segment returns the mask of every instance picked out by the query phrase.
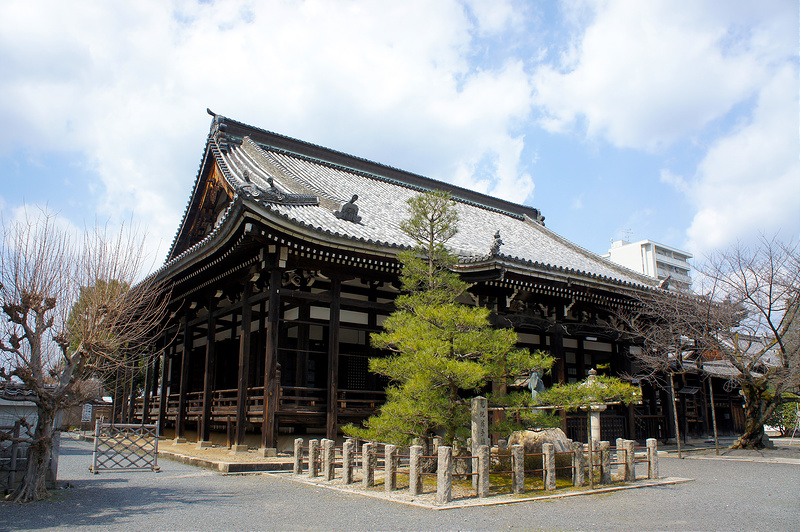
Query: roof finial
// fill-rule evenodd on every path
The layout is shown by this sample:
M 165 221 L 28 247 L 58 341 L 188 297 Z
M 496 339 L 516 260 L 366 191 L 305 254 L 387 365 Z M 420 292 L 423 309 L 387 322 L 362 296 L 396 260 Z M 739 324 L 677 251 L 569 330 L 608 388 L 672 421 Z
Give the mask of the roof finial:
M 361 222 L 361 218 L 358 214 L 359 207 L 354 204 L 358 200 L 358 195 L 354 194 L 349 202 L 343 204 L 340 210 L 334 212 L 334 214 L 337 218 L 357 223 Z
M 490 249 L 490 253 L 493 257 L 500 253 L 500 247 L 504 244 L 500 236 L 500 231 L 498 230 L 494 236 L 494 241 Z

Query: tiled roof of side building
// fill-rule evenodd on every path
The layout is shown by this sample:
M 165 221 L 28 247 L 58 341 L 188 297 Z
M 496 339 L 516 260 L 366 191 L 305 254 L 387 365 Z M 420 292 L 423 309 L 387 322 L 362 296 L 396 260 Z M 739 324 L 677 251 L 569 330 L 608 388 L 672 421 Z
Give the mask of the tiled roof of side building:
M 224 133 L 212 127 L 211 148 L 217 148 L 221 141 L 227 143 L 227 150 L 212 149 L 223 174 L 238 194 L 254 208 L 280 217 L 297 226 L 355 241 L 360 241 L 392 248 L 412 246 L 413 242 L 399 227 L 406 214 L 406 201 L 423 190 L 446 189 L 454 197 L 459 218 L 459 232 L 448 244 L 465 264 L 490 259 L 528 269 L 550 270 L 577 276 L 584 276 L 624 285 L 653 286 L 654 280 L 610 262 L 572 243 L 548 229 L 527 213 L 538 216 L 538 210 L 475 193 L 459 194 L 462 189 L 411 174 L 413 179 L 396 179 L 398 170 L 336 152 L 253 128 L 254 135 L 233 136 L 234 142 L 229 143 L 231 128 Z M 358 223 L 340 218 L 334 213 L 357 194 Z M 276 195 L 282 197 L 316 197 L 316 202 L 268 201 Z M 490 253 L 498 230 L 503 243 L 498 252 Z M 234 121 L 236 133 L 246 133 L 243 124 Z M 336 154 L 335 162 L 317 158 L 330 153 Z M 279 147 L 261 141 L 279 139 Z M 367 172 L 363 168 L 388 171 L 380 173 Z M 307 155 L 309 146 L 315 156 Z M 214 123 L 222 122 L 218 114 Z

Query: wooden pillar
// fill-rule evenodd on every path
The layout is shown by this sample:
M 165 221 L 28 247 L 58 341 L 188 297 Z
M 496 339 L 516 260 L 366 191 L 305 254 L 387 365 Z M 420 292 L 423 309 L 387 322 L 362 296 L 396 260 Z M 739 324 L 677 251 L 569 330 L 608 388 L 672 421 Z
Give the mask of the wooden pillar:
M 210 442 L 210 429 L 213 399 L 213 392 L 215 372 L 216 353 L 215 352 L 216 328 L 216 318 L 214 314 L 216 307 L 217 299 L 213 297 L 209 300 L 206 342 L 206 348 L 204 366 L 204 372 L 201 425 L 199 428 L 198 440 L 205 442 Z
M 555 358 L 556 362 L 554 384 L 559 383 L 563 384 L 567 383 L 565 352 L 564 354 L 562 327 L 557 325 L 550 334 L 550 354 Z M 566 412 L 563 408 L 556 411 L 561 419 L 561 428 L 566 434 L 567 430 Z
M 268 306 L 267 313 L 264 373 L 264 390 L 262 432 L 262 440 L 261 445 L 262 449 L 276 447 L 276 427 L 275 418 L 280 384 L 277 380 L 277 368 L 280 308 L 280 292 L 282 272 L 279 268 L 273 268 L 270 273 Z
M 123 385 L 124 371 L 123 373 L 118 365 L 115 370 L 114 394 L 112 408 L 112 423 L 118 423 L 122 422 L 122 405 L 124 401 L 124 397 L 125 391 Z
M 310 328 L 308 322 L 310 318 L 310 305 L 306 302 L 300 302 L 298 313 L 298 323 L 297 355 L 295 361 L 295 380 L 294 385 L 298 387 L 308 387 L 308 364 L 310 344 Z
M 167 404 L 168 384 L 169 375 L 168 371 L 169 365 L 168 358 L 169 356 L 168 349 L 165 349 L 162 356 L 163 362 L 161 369 L 161 385 L 159 399 L 158 430 L 158 435 L 163 435 L 165 428 Z
M 328 397 L 327 420 L 326 432 L 327 438 L 335 440 L 337 433 L 338 411 L 338 384 L 339 362 L 339 338 L 340 316 L 341 284 L 341 279 L 334 277 L 331 281 L 331 300 L 328 343 Z
M 150 354 L 146 354 L 146 364 L 143 395 L 141 420 L 142 424 L 147 424 L 149 420 L 149 414 L 153 384 L 153 378 L 155 358 Z
M 137 394 L 137 388 L 136 383 L 139 371 L 139 363 L 141 359 L 141 354 L 133 354 L 133 366 L 130 370 L 131 377 L 130 380 L 130 389 L 128 403 L 127 423 L 133 423 L 135 414 Z
M 554 381 L 560 383 L 566 383 L 567 379 L 565 365 L 566 365 L 563 344 L 563 334 L 560 326 L 555 326 L 550 334 L 550 353 L 556 360 L 555 377 Z
M 176 416 L 175 435 L 175 439 L 181 439 L 185 437 L 186 400 L 188 392 L 189 382 L 189 360 L 191 353 L 193 340 L 192 339 L 192 331 L 188 324 L 188 314 L 183 318 L 181 327 L 184 329 L 183 344 L 183 350 L 181 360 L 178 411 Z
M 154 356 L 149 354 L 148 368 L 148 372 L 146 376 L 145 391 L 145 396 L 143 402 L 142 424 L 150 424 L 150 417 L 153 399 L 156 394 L 159 380 L 160 363 L 160 356 Z
M 251 293 L 252 287 L 250 282 L 245 282 L 242 298 L 241 326 L 239 358 L 237 400 L 235 440 L 237 446 L 245 445 L 245 431 L 247 419 L 248 387 L 248 381 L 250 360 L 251 328 L 252 316 Z

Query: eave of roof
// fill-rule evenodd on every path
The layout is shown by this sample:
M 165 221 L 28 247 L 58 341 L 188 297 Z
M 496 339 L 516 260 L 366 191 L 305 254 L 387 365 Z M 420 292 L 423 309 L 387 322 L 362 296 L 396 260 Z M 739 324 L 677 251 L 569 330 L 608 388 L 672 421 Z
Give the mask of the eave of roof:
M 225 124 L 225 138 L 231 138 L 229 125 L 257 135 L 259 143 L 266 140 L 271 151 L 368 178 L 413 190 L 427 190 L 451 186 L 399 170 L 243 124 L 214 114 L 214 119 L 191 195 L 179 229 L 173 241 L 170 252 L 171 257 L 185 227 L 195 194 L 210 162 L 215 161 L 227 182 L 238 190 L 245 182 L 227 165 L 225 156 L 218 143 L 220 124 Z M 607 285 L 618 286 L 639 290 L 652 288 L 654 280 L 603 259 L 551 231 L 525 214 L 526 210 L 538 214 L 538 210 L 467 191 L 488 201 L 478 203 L 455 196 L 461 203 L 520 220 L 573 253 L 586 257 L 591 262 L 602 263 L 606 269 L 620 273 L 621 279 L 581 269 L 500 253 L 493 255 L 460 256 L 460 269 L 501 268 L 515 270 L 523 274 L 535 272 Z M 161 277 L 188 261 L 195 262 L 200 255 L 205 256 L 226 233 L 232 229 L 232 224 L 247 211 L 274 223 L 290 233 L 296 233 L 327 244 L 350 248 L 355 250 L 365 248 L 386 255 L 393 255 L 409 246 L 398 243 L 346 234 L 296 218 L 269 205 L 254 201 L 245 194 L 236 194 L 215 228 L 201 240 L 168 261 L 156 274 Z M 311 156 L 320 154 L 332 155 L 336 158 L 402 174 L 412 182 L 397 180 L 353 167 L 359 164 L 345 165 Z M 515 207 L 518 212 L 499 208 L 499 204 Z M 425 182 L 429 188 L 419 187 L 415 182 Z

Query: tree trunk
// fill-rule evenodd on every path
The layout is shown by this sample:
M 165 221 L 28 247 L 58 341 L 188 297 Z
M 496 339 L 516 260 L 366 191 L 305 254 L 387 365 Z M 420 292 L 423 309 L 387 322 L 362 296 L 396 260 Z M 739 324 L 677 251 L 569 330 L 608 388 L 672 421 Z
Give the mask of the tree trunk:
M 27 502 L 41 500 L 49 496 L 46 486 L 46 479 L 53 447 L 53 430 L 54 412 L 40 407 L 38 411 L 38 419 L 34 435 L 34 442 L 29 446 L 26 472 L 20 484 L 9 498 L 14 502 Z
M 669 373 L 670 393 L 670 399 L 676 438 L 677 451 L 679 459 L 682 459 L 681 434 L 678 416 L 674 383 L 673 373 Z
M 745 429 L 742 435 L 731 445 L 731 449 L 760 449 L 764 448 L 763 440 L 764 432 L 764 422 L 773 412 L 777 404 L 776 400 L 765 397 L 766 385 L 752 384 L 742 383 L 742 389 L 744 396 Z

